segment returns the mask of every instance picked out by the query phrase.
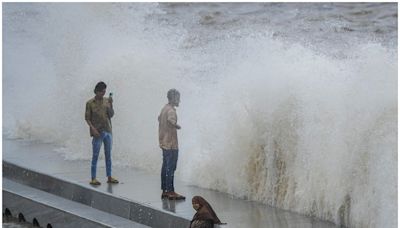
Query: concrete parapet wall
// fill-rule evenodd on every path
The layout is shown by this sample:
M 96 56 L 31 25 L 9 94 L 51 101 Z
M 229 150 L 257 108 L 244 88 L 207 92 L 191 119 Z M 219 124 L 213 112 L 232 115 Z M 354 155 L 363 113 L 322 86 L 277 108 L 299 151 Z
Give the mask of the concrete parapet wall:
M 38 226 L 47 228 L 52 227 L 72 228 L 81 227 L 89 228 L 100 227 L 139 228 L 144 228 L 149 227 L 142 224 L 114 215 L 110 214 L 76 202 L 62 198 L 46 192 L 20 184 L 5 178 L 3 178 L 3 213 L 7 216 L 12 216 L 21 220 Z
M 7 191 L 3 191 L 3 214 L 6 209 L 10 211 L 13 217 L 18 217 L 19 214 L 23 215 L 26 222 L 32 223 L 35 218 L 41 227 L 47 227 L 47 225 L 51 225 L 53 227 L 59 227 L 63 228 L 70 227 L 86 227 L 88 228 L 109 227 L 83 218 L 78 216 L 68 215 L 67 217 L 65 212 L 47 206 L 38 202 Z

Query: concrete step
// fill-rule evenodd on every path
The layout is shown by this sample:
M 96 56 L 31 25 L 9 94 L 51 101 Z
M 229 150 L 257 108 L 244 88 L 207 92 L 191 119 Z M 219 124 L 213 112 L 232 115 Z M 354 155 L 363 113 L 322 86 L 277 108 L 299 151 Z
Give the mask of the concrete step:
M 83 227 L 87 228 L 104 227 L 125 227 L 142 228 L 149 227 L 109 213 L 104 212 L 82 204 L 56 196 L 52 194 L 21 184 L 17 183 L 6 178 L 3 178 L 3 211 L 8 210 L 13 217 L 18 217 L 19 213 L 23 215 L 25 221 L 30 222 L 35 224 L 36 222 L 42 227 L 53 227 L 70 228 Z

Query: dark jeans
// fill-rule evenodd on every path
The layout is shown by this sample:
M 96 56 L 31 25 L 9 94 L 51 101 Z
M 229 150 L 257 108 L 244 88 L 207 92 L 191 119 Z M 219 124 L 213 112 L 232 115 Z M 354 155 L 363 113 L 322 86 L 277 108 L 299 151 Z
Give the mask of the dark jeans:
M 161 172 L 161 189 L 165 192 L 169 192 L 174 191 L 174 173 L 176 169 L 178 157 L 178 150 L 173 149 L 169 150 L 167 150 L 163 149 L 163 162 Z

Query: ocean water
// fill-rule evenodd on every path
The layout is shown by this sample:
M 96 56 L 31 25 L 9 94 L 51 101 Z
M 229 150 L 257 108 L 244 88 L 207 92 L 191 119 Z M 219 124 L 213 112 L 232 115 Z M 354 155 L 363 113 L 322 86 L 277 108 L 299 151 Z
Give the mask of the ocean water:
M 152 173 L 160 173 L 161 155 L 158 145 L 158 113 L 165 103 L 167 90 L 174 87 L 181 92 L 181 103 L 178 112 L 180 153 L 176 177 L 190 184 L 225 192 L 238 198 L 252 200 L 356 228 L 397 227 L 397 54 L 397 3 L 3 3 L 3 135 L 10 138 L 22 138 L 59 144 L 58 152 L 69 160 L 90 160 L 91 146 L 88 128 L 84 120 L 85 102 L 93 96 L 94 85 L 101 79 L 108 84 L 108 90 L 114 93 L 115 116 L 113 120 L 113 165 L 140 167 Z

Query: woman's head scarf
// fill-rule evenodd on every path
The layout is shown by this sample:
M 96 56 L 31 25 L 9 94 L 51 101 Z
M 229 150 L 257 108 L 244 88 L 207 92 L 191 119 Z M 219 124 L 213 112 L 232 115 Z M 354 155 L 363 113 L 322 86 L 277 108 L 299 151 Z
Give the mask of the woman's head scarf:
M 192 199 L 192 203 L 195 204 L 199 204 L 200 208 L 197 211 L 192 220 L 192 221 L 197 220 L 212 220 L 214 224 L 222 224 L 221 222 L 212 208 L 206 200 L 200 196 L 194 196 Z

